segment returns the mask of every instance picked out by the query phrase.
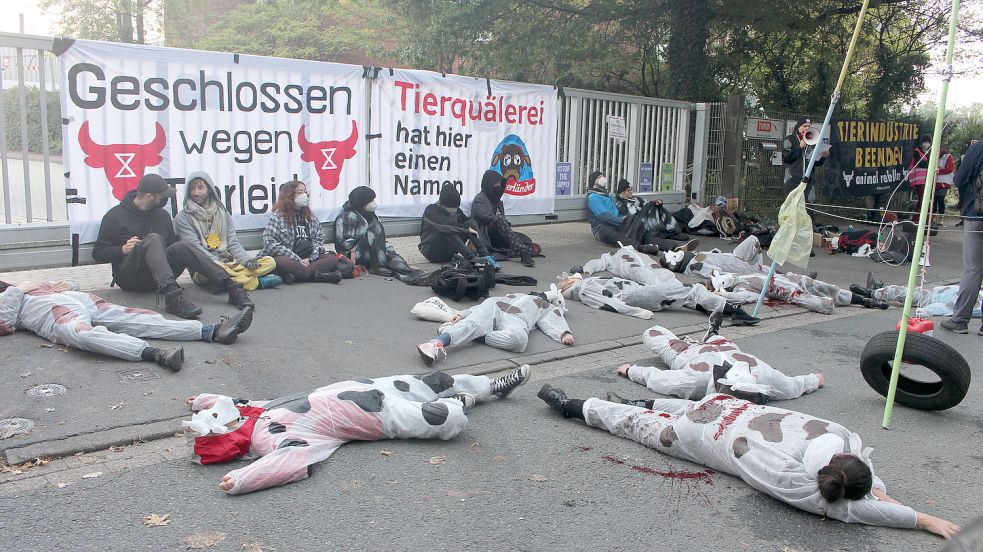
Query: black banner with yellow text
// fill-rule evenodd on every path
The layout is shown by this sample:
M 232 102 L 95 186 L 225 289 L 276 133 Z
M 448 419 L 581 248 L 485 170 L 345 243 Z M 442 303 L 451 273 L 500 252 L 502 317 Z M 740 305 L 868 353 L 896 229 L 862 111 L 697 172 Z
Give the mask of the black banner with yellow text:
M 833 196 L 865 196 L 889 192 L 902 182 L 918 138 L 918 127 L 914 124 L 895 122 L 851 120 L 834 120 L 830 134 L 831 147 L 830 155 L 827 161 L 827 188 Z M 901 190 L 908 189 L 908 182 L 904 181 Z

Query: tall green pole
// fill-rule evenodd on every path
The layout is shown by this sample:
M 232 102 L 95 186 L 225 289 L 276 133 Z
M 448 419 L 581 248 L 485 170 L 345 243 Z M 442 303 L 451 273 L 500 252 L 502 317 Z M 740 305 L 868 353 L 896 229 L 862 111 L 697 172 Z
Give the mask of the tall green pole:
M 913 257 L 909 274 L 897 345 L 892 365 L 892 371 L 882 423 L 882 428 L 889 428 L 898 383 L 908 324 L 922 249 L 925 241 L 926 223 L 930 206 L 934 192 L 948 88 L 952 75 L 952 63 L 957 27 L 957 19 L 960 0 L 953 0 L 949 25 L 949 32 L 942 86 L 939 97 L 927 178 L 924 189 Z

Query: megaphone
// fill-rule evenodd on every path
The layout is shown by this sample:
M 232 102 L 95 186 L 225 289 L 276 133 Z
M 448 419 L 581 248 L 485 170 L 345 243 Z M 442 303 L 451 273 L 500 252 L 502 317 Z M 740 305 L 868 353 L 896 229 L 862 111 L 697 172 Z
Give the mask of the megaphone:
M 820 130 L 813 127 L 810 127 L 802 136 L 802 140 L 809 146 L 814 146 L 818 144 L 821 140 L 821 135 Z

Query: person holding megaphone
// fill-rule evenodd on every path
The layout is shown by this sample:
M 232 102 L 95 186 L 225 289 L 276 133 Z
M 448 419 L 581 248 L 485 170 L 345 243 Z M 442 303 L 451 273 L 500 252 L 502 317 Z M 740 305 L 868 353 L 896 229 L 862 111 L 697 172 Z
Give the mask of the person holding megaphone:
M 785 170 L 783 185 L 783 195 L 787 196 L 801 181 L 807 165 L 812 154 L 813 148 L 821 142 L 820 127 L 813 125 L 811 119 L 806 116 L 798 120 L 791 134 L 784 139 L 782 157 Z M 807 200 L 814 201 L 814 187 L 810 181 L 805 194 Z M 828 154 L 828 149 L 824 148 L 820 158 L 816 161 L 816 166 L 821 166 L 825 161 Z

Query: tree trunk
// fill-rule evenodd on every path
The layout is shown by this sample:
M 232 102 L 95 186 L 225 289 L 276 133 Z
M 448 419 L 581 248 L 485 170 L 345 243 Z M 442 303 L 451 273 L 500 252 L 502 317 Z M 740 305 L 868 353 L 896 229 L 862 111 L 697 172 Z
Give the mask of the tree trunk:
M 707 101 L 715 96 L 711 82 L 708 51 L 709 29 L 712 13 L 708 0 L 670 0 L 669 5 L 671 32 L 667 49 L 668 79 L 671 95 L 676 98 L 693 101 Z

